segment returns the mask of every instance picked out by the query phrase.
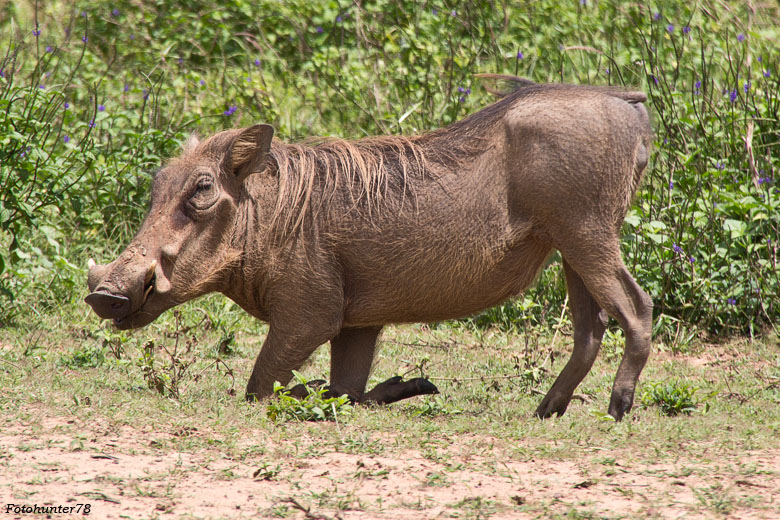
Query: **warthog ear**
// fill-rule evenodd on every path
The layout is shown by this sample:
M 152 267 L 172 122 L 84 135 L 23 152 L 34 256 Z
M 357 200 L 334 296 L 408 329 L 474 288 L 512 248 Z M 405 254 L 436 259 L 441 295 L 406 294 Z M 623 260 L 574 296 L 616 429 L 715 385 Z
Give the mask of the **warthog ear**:
M 196 133 L 192 132 L 186 141 L 183 147 L 183 152 L 188 153 L 192 151 L 200 144 L 200 140 Z
M 245 129 L 236 137 L 231 146 L 230 155 L 230 163 L 238 181 L 243 182 L 250 174 L 263 171 L 267 160 L 271 145 L 274 129 L 271 125 L 259 124 Z

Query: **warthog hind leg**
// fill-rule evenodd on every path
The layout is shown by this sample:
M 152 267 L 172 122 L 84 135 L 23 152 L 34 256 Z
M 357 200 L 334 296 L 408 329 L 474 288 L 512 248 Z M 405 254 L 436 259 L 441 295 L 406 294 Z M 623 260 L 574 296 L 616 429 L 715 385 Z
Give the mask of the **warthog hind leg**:
M 574 330 L 574 347 L 571 357 L 551 388 L 536 410 L 535 415 L 541 418 L 546 418 L 556 414 L 560 417 L 566 411 L 575 389 L 591 369 L 597 355 L 607 323 L 607 315 L 600 308 L 588 291 L 582 279 L 564 259 L 563 265 L 566 279 Z
M 625 350 L 613 386 L 608 413 L 619 422 L 632 407 L 636 385 L 640 374 L 650 354 L 652 327 L 652 299 L 638 285 L 622 262 L 618 238 L 614 237 L 610 240 L 599 243 L 570 243 L 560 251 L 569 267 L 566 272 L 575 327 L 575 346 L 571 359 L 536 413 L 545 418 L 553 413 L 563 413 L 566 394 L 570 397 L 573 390 L 592 366 L 604 330 L 601 318 L 595 319 L 599 307 L 618 321 L 626 336 Z M 590 303 L 582 295 L 583 289 L 582 285 L 595 303 Z M 573 274 L 578 275 L 579 283 Z

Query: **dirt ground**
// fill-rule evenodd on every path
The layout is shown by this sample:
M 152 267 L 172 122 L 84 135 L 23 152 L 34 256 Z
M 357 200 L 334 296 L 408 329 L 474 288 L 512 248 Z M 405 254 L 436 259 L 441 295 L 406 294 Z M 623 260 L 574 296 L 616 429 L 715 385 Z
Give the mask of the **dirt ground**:
M 188 451 L 162 449 L 167 439 L 176 436 L 206 436 L 210 433 L 194 430 L 163 433 L 80 423 L 78 419 L 46 417 L 36 430 L 48 432 L 33 437 L 22 424 L 0 433 L 0 495 L 2 499 L 2 518 L 70 517 L 74 515 L 31 515 L 14 506 L 72 506 L 89 503 L 92 518 L 287 518 L 326 519 L 541 518 L 579 514 L 576 518 L 711 518 L 729 516 L 736 518 L 772 518 L 778 511 L 780 480 L 780 449 L 742 455 L 754 466 L 749 475 L 740 470 L 736 460 L 721 459 L 705 468 L 681 449 L 674 463 L 620 465 L 630 455 L 602 450 L 605 462 L 594 463 L 595 452 L 581 461 L 512 460 L 486 450 L 479 456 L 462 452 L 457 443 L 451 444 L 441 463 L 414 450 L 396 453 L 392 457 L 329 452 L 304 453 L 314 439 L 299 439 L 303 455 L 273 460 L 263 456 L 253 460 L 229 460 L 219 448 Z M 702 514 L 702 501 L 713 501 Z M 719 512 L 717 500 L 723 500 L 724 510 Z M 263 439 L 257 432 L 250 438 Z

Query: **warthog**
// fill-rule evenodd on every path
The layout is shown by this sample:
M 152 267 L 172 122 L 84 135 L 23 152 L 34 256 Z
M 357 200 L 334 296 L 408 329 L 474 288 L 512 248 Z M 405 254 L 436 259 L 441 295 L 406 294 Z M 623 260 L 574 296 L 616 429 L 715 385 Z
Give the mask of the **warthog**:
M 390 323 L 437 321 L 470 315 L 521 293 L 532 281 L 555 249 L 562 257 L 574 328 L 573 355 L 535 412 L 540 418 L 564 413 L 578 384 L 592 367 L 610 314 L 625 330 L 626 346 L 612 390 L 608 413 L 619 421 L 632 406 L 636 383 L 651 350 L 652 301 L 623 266 L 619 242 L 620 228 L 647 163 L 651 137 L 644 93 L 610 88 L 545 85 L 519 81 L 519 88 L 490 106 L 450 126 L 418 136 L 380 136 L 351 141 L 327 137 L 293 145 L 272 139 L 274 128 L 265 124 L 224 131 L 202 141 L 192 136 L 181 153 L 155 174 L 149 213 L 131 244 L 109 265 L 90 265 L 87 302 L 101 318 L 112 319 L 118 329 L 146 326 L 167 309 L 210 292 L 220 291 L 254 316 L 269 323 L 269 331 L 247 384 L 247 398 L 264 398 L 272 394 L 274 380 L 285 384 L 319 345 L 331 342 L 331 392 L 347 394 L 357 401 L 387 402 L 436 390 L 425 380 L 405 382 L 395 377 L 367 393 L 365 389 L 381 328 Z

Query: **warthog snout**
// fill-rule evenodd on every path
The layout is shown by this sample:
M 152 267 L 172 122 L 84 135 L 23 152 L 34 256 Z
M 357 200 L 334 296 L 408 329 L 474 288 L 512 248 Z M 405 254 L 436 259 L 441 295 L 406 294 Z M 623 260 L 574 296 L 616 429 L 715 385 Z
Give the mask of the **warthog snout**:
M 131 306 L 129 298 L 120 295 L 116 295 L 103 291 L 90 293 L 85 299 L 86 303 L 91 306 L 98 316 L 105 319 L 120 319 L 125 317 L 130 314 Z
M 111 319 L 119 326 L 125 319 L 139 311 L 147 301 L 155 288 L 157 261 L 153 260 L 145 266 L 132 263 L 123 262 L 118 266 L 116 262 L 106 265 L 97 265 L 90 259 L 89 264 L 88 285 L 91 292 L 85 299 L 86 303 L 91 306 L 97 315 L 104 319 Z

